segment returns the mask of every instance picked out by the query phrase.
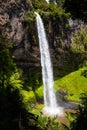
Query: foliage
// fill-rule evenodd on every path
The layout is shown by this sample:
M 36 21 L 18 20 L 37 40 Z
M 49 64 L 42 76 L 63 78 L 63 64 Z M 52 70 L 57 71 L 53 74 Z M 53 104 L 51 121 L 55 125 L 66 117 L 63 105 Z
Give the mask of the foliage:
M 54 19 L 58 18 L 62 18 L 62 16 L 66 16 L 66 14 L 65 14 L 63 9 L 59 6 L 52 4 L 50 4 L 44 8 L 43 7 L 43 11 L 42 11 L 45 17 L 45 13 L 47 15 L 48 13 L 48 18 L 53 18 Z
M 17 130 L 22 129 L 19 127 L 22 127 L 26 129 L 27 130 L 31 129 L 35 129 L 40 130 L 40 128 L 35 125 L 37 125 L 36 121 L 37 121 L 36 117 L 32 114 L 29 113 L 30 106 L 31 108 L 33 104 L 31 103 L 33 102 L 32 99 L 29 105 L 29 96 L 31 96 L 27 91 L 23 90 L 23 86 L 24 82 L 23 82 L 21 73 L 18 70 L 16 66 L 13 62 L 12 57 L 9 50 L 9 45 L 6 41 L 4 37 L 3 37 L 1 33 L 0 34 L 0 129 L 3 130 L 13 130 L 11 129 Z M 20 123 L 21 125 L 21 126 L 19 125 Z M 33 118 L 33 122 L 32 120 Z M 23 123 L 22 121 L 23 119 Z
M 42 114 L 42 110 L 44 106 L 43 104 L 36 104 L 32 109 L 30 112 L 36 115 L 41 116 Z
M 26 72 L 26 68 L 24 71 L 23 69 L 23 80 L 24 84 L 23 82 L 24 86 L 24 90 L 31 91 L 31 90 L 35 91 L 42 83 L 41 72 L 41 68 L 39 67 L 37 67 L 37 70 L 35 67 L 31 67 L 27 70 L 27 74 Z
M 21 82 L 17 81 L 18 77 L 16 77 L 15 76 L 17 76 L 17 71 L 16 74 L 14 77 L 12 74 L 15 73 L 16 68 L 15 64 L 14 64 L 11 56 L 10 53 L 9 49 L 10 45 L 9 43 L 6 43 L 6 41 L 2 34 L 0 32 L 0 129 L 4 130 L 8 129 L 6 130 L 11 130 L 12 128 L 17 129 L 18 129 L 18 120 L 16 121 L 13 120 L 18 119 L 21 103 L 20 100 L 19 90 L 16 88 L 16 86 L 17 88 L 20 83 Z M 15 85 L 12 84 L 13 81 Z M 16 81 L 15 79 L 16 78 Z
M 64 9 L 58 4 L 55 4 L 52 2 L 51 1 L 49 5 L 45 0 L 39 0 L 41 1 L 35 0 L 34 4 L 33 7 L 34 5 L 34 10 L 37 12 L 43 17 L 44 14 L 44 17 L 46 13 L 46 17 L 48 14 L 48 19 L 51 15 L 52 16 L 56 19 L 56 17 L 60 17 L 66 15 L 68 15 L 64 13 Z
M 77 53 L 86 53 L 87 49 L 87 27 L 84 27 L 82 28 L 74 34 L 74 37 L 72 41 L 71 46 L 72 50 Z
M 42 130 L 46 129 L 45 130 L 51 129 L 54 130 L 58 130 L 59 128 L 59 124 L 57 119 L 56 118 L 46 117 L 41 115 L 41 116 L 38 117 L 38 122 Z
M 73 53 L 73 57 L 75 55 L 76 56 L 77 54 L 78 62 L 78 66 L 82 64 L 85 65 L 87 64 L 86 61 L 87 63 L 87 27 L 84 27 L 82 28 L 74 34 L 74 35 L 71 45 L 70 45 L 72 53 Z M 74 58 L 75 60 L 75 57 Z
M 37 66 L 37 70 L 35 67 L 31 67 L 27 70 L 26 69 L 22 71 L 24 72 L 22 73 L 23 75 L 22 79 L 23 83 L 23 87 L 21 93 L 22 96 L 23 94 L 23 103 L 26 104 L 26 109 L 27 107 L 29 111 L 30 110 L 36 102 L 40 102 L 41 99 L 42 101 L 43 91 L 42 93 L 42 88 L 43 87 L 39 88 L 42 84 L 41 72 L 41 68 L 40 67 L 38 68 Z M 27 73 L 25 72 L 27 71 Z
M 67 112 L 67 118 L 69 121 L 69 126 L 70 128 L 70 123 L 74 121 L 76 118 L 76 114 L 74 113 Z
M 44 128 L 45 127 L 47 122 L 47 118 L 42 116 L 39 116 L 38 119 L 39 125 L 40 125 L 43 130 Z
M 34 0 L 32 3 L 35 10 L 37 9 L 41 9 L 42 7 L 42 11 L 45 7 L 49 6 L 48 5 L 45 0 Z
M 86 85 L 87 87 L 86 81 L 87 83 L 87 79 L 83 74 L 85 70 L 86 72 L 87 68 L 85 66 L 84 68 L 80 68 L 80 69 L 65 76 L 61 78 L 55 80 L 54 85 L 57 92 L 59 89 L 63 89 L 67 91 L 67 95 L 66 95 L 68 99 L 72 100 L 79 101 L 80 94 L 84 92 L 85 93 L 87 92 L 87 88 Z M 35 94 L 36 93 L 37 96 L 38 94 L 39 101 L 40 103 L 40 98 L 42 101 L 43 93 L 43 86 L 41 86 L 35 90 L 35 93 L 33 91 L 28 92 L 26 91 L 24 92 L 24 89 L 23 92 L 25 93 L 25 96 L 23 97 L 26 97 L 26 102 L 27 102 L 33 99 L 34 99 L 35 102 Z M 78 94 L 77 92 L 78 90 Z
M 85 93 L 81 94 L 81 98 L 80 96 L 82 104 L 82 105 L 84 105 L 79 107 L 79 112 L 77 118 L 72 122 L 71 126 L 71 130 L 78 130 L 76 129 L 81 130 L 86 130 L 87 126 L 87 92 L 86 94 Z
M 36 32 L 35 28 L 36 29 L 35 25 L 36 19 L 35 21 L 36 17 L 34 11 L 34 10 L 30 11 L 27 11 L 26 14 L 24 25 L 24 27 L 27 26 L 27 31 L 30 44 L 30 50 L 28 50 L 32 52 L 33 51 L 32 46 L 32 44 L 36 45 L 37 43 L 37 38 L 35 37 L 36 33 Z
M 9 85 L 11 85 L 14 89 L 18 89 L 16 88 L 21 89 L 22 89 L 23 86 L 21 85 L 23 84 L 21 79 L 19 78 L 21 77 L 19 72 L 17 71 L 14 73 L 13 73 L 9 79 Z
M 31 26 L 35 21 L 35 16 L 34 11 L 28 11 L 26 15 L 28 16 L 26 16 L 26 20 Z
M 12 73 L 13 70 L 14 72 L 15 68 L 15 64 L 14 64 L 12 59 L 11 58 L 9 51 L 10 44 L 5 42 L 5 41 L 4 37 L 0 34 L 0 86 L 6 87 L 8 80 Z

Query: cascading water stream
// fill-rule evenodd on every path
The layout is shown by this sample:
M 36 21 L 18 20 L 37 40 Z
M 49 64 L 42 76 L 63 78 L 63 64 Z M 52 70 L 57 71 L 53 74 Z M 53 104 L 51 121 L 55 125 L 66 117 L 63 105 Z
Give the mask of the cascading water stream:
M 47 3 L 50 3 L 50 0 L 46 0 Z M 52 1 L 56 4 L 56 0 Z
M 46 0 L 47 3 L 49 3 L 49 0 Z
M 38 35 L 40 50 L 41 58 L 42 74 L 44 89 L 44 104 L 45 106 L 43 110 L 43 113 L 53 116 L 60 114 L 61 116 L 62 112 L 62 108 L 61 110 L 59 106 L 58 108 L 58 106 L 54 90 L 53 85 L 54 87 L 53 72 L 51 60 L 49 48 L 48 42 L 46 36 L 45 30 L 44 27 L 43 22 L 39 14 L 35 12 L 36 16 L 36 21 L 37 25 Z

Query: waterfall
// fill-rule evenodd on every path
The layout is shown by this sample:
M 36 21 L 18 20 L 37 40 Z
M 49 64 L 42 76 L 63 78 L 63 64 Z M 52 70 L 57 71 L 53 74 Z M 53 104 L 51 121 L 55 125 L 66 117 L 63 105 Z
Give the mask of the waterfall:
M 39 43 L 41 58 L 42 74 L 44 89 L 44 104 L 45 106 L 43 110 L 43 113 L 45 113 L 49 115 L 56 116 L 54 115 L 60 114 L 60 109 L 57 108 L 59 108 L 57 103 L 56 96 L 54 90 L 54 86 L 53 88 L 54 84 L 53 75 L 53 71 L 51 59 L 49 48 L 49 47 L 45 31 L 44 27 L 43 22 L 39 14 L 35 12 L 36 16 L 36 19 L 38 34 Z
M 49 0 L 46 0 L 47 3 L 49 3 Z
M 50 3 L 50 0 L 46 0 L 47 3 Z M 55 1 L 57 0 L 52 1 L 54 2 L 54 4 L 58 3 Z

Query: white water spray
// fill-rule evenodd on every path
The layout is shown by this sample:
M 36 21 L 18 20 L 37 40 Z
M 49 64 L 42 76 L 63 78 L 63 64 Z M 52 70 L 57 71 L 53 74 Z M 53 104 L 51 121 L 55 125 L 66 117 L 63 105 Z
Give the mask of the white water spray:
M 43 22 L 39 14 L 35 12 L 36 16 L 36 20 L 38 33 L 39 42 L 41 57 L 42 74 L 44 89 L 44 104 L 45 106 L 43 110 L 43 113 L 46 114 L 53 116 L 58 115 L 62 115 L 63 113 L 61 108 L 59 107 L 58 106 L 56 99 L 56 98 L 53 86 L 54 86 L 53 76 L 53 72 L 51 60 L 49 49 L 48 41 L 47 40 L 45 31 L 44 27 Z
M 47 3 L 49 3 L 49 0 L 46 0 Z
M 50 0 L 46 0 L 47 3 L 50 3 Z M 56 4 L 56 0 L 52 1 L 55 3 L 53 4 Z

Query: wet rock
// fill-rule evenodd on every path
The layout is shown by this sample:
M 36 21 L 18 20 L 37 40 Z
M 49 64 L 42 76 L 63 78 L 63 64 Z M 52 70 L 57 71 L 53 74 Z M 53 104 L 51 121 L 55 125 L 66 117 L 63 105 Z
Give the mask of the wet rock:
M 67 95 L 67 91 L 63 89 L 61 89 L 56 93 L 57 99 L 59 106 L 63 107 L 65 109 L 69 109 L 78 110 L 79 106 L 77 103 L 67 100 L 66 95 Z

